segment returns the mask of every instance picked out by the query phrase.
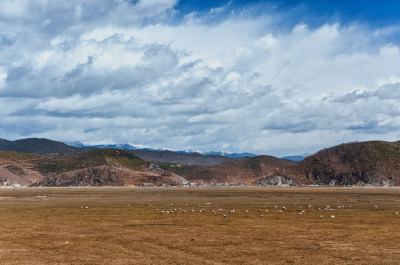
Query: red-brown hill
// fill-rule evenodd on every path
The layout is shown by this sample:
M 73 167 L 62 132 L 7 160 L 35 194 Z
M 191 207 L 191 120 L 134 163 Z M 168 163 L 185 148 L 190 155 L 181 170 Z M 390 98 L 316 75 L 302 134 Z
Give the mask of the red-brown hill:
M 294 162 L 270 156 L 263 155 L 255 157 L 248 158 L 242 161 L 232 161 L 213 166 L 190 166 L 178 164 L 168 164 L 166 163 L 159 165 L 163 168 L 175 172 L 191 182 L 214 184 L 234 184 L 241 183 L 248 184 L 252 183 L 258 179 L 263 177 L 272 175 L 280 170 L 287 168 L 295 164 Z
M 308 157 L 303 161 L 291 168 L 283 174 L 297 180 L 298 182 L 306 184 L 320 184 L 343 185 L 372 185 L 381 186 L 400 185 L 400 142 L 369 141 L 367 142 L 358 142 L 343 144 L 322 150 L 313 155 Z
M 113 149 L 99 149 L 75 155 L 53 156 L 45 156 L 41 155 L 20 153 L 8 151 L 0 151 L 0 178 L 2 182 L 17 183 L 24 185 L 41 186 L 99 186 L 110 185 L 114 186 L 127 185 L 141 185 L 144 183 L 152 183 L 156 185 L 166 184 L 171 185 L 178 185 L 186 180 L 174 173 L 166 171 L 151 163 L 146 162 L 140 159 L 128 151 Z

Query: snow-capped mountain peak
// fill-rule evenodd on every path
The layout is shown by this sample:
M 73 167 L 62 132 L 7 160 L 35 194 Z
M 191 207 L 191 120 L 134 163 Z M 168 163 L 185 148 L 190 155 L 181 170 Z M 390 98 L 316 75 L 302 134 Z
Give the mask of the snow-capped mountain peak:
M 82 148 L 86 146 L 84 145 L 79 141 L 64 141 L 66 142 L 62 142 L 65 143 L 65 144 L 73 147 L 77 147 Z

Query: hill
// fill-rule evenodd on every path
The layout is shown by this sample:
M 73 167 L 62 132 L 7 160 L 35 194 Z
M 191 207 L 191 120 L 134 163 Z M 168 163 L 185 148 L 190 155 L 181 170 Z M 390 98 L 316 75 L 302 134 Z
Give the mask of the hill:
M 25 153 L 35 153 L 45 155 L 56 155 L 77 154 L 87 149 L 85 149 L 70 146 L 60 142 L 42 138 L 29 138 L 27 139 L 22 139 L 13 141 L 9 141 L 4 139 L 0 139 L 0 150 L 9 151 L 13 151 Z
M 194 182 L 210 184 L 237 184 L 239 183 L 250 184 L 260 178 L 272 175 L 280 170 L 282 170 L 295 164 L 294 162 L 270 156 L 262 155 L 264 156 L 258 156 L 245 159 L 242 161 L 230 161 L 214 166 L 192 166 L 168 163 L 160 164 L 160 167 L 176 173 L 180 175 L 189 181 Z
M 74 155 L 52 156 L 48 156 L 20 153 L 5 151 L 0 151 L 0 179 L 4 182 L 9 182 L 9 184 L 18 183 L 23 185 L 40 186 L 99 186 L 110 185 L 114 186 L 123 185 L 143 185 L 143 183 L 151 183 L 157 185 L 167 184 L 170 185 L 177 185 L 186 180 L 171 172 L 166 171 L 151 163 L 145 162 L 128 151 L 111 149 L 99 149 Z
M 383 186 L 400 185 L 400 142 L 368 141 L 370 142 L 358 142 L 343 144 L 322 150 L 308 157 L 296 165 L 290 168 L 285 172 L 279 172 L 283 175 L 295 179 L 300 183 L 308 184 L 341 185 L 366 185 Z

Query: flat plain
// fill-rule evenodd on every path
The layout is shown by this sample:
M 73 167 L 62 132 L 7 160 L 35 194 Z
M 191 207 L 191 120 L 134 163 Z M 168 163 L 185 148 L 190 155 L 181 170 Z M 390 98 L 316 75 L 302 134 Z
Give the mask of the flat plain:
M 400 188 L 293 188 L 247 187 L 186 188 L 174 187 L 123 187 L 119 188 L 103 187 L 99 188 L 44 188 L 0 189 L 0 264 L 294 264 L 398 264 L 400 259 L 400 214 Z

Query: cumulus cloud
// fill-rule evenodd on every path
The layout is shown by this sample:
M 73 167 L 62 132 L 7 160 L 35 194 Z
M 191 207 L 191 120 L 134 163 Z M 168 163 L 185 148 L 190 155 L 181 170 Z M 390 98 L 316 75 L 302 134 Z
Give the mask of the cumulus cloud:
M 176 0 L 52 1 L 23 0 L 19 1 L 5 1 L 0 13 L 0 99 L 2 111 L 0 133 L 4 138 L 13 139 L 30 136 L 43 137 L 59 140 L 79 140 L 87 144 L 108 143 L 132 143 L 176 149 L 188 147 L 199 150 L 247 151 L 277 155 L 310 152 L 341 142 L 372 139 L 395 140 L 399 139 L 400 56 L 398 43 L 390 42 L 390 29 L 374 30 L 355 24 L 326 23 L 316 27 L 311 27 L 300 21 L 293 27 L 282 29 L 274 21 L 279 14 L 271 13 L 255 16 L 236 11 L 230 4 L 212 9 L 208 13 L 177 17 Z

